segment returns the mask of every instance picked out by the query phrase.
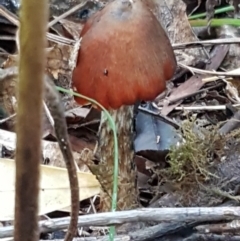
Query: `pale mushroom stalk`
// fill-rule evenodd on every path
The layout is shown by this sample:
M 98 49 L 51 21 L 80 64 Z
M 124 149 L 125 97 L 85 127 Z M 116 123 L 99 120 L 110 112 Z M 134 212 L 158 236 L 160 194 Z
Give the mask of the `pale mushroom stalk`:
M 110 113 L 115 123 L 117 132 L 118 142 L 118 149 L 119 157 L 118 162 L 119 166 L 118 185 L 118 197 L 117 206 L 118 210 L 123 210 L 135 208 L 137 204 L 137 198 L 138 194 L 136 184 L 137 172 L 135 166 L 134 160 L 133 139 L 133 106 L 123 106 L 116 110 L 109 110 Z M 98 153 L 101 158 L 101 165 L 97 168 L 97 173 L 102 186 L 104 186 L 104 190 L 101 194 L 102 202 L 102 211 L 107 211 L 111 210 L 111 199 L 108 195 L 112 195 L 114 161 L 113 157 L 114 143 L 112 130 L 109 125 L 108 121 L 103 112 L 100 125 L 99 134 L 99 140 Z

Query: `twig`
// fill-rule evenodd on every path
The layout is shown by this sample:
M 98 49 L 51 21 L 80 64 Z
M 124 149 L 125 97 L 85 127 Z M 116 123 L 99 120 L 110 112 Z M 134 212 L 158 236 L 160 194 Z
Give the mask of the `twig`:
M 229 38 L 225 39 L 217 39 L 211 40 L 197 41 L 184 43 L 172 44 L 173 49 L 175 50 L 179 49 L 192 48 L 202 47 L 205 46 L 205 47 L 214 45 L 227 44 L 236 44 L 240 43 L 240 38 Z
M 77 227 L 79 207 L 79 188 L 77 174 L 77 166 L 74 160 L 67 131 L 67 127 L 66 123 L 63 109 L 60 101 L 59 96 L 51 79 L 47 76 L 45 76 L 45 92 L 46 98 L 48 102 L 47 104 L 54 121 L 54 124 L 56 136 L 67 168 L 70 185 L 71 197 L 71 219 L 65 239 L 65 241 L 69 241 L 73 239 L 77 231 Z
M 205 110 L 209 111 L 222 110 L 226 110 L 226 105 L 219 105 L 215 106 L 183 106 L 175 107 L 174 110 L 181 110 L 198 111 L 204 111 L 202 110 L 207 111 Z M 237 104 L 233 105 L 233 107 L 239 107 L 240 105 L 240 104 Z M 164 108 L 162 107 L 156 107 L 160 110 Z
M 1 15 L 11 22 L 13 24 L 17 26 L 18 28 L 19 26 L 19 21 L 18 17 L 14 14 L 12 13 L 7 9 L 1 5 L 0 6 L 0 15 Z
M 178 63 L 179 66 L 185 69 L 187 69 L 192 72 L 195 73 L 206 75 L 212 75 L 219 76 L 223 77 L 226 76 L 233 77 L 231 76 L 239 77 L 240 75 L 240 70 L 237 74 L 235 71 L 223 72 L 212 71 L 206 70 L 202 70 L 197 68 L 191 67 L 181 63 Z
M 1 37 L 0 35 L 0 40 L 3 41 L 15 41 L 15 37 L 13 36 L 6 35 L 2 35 Z
M 85 7 L 86 5 L 89 1 L 90 0 L 86 0 L 78 4 L 72 8 L 61 15 L 55 18 L 55 19 L 48 23 L 48 27 L 50 28 L 51 27 L 59 21 L 65 18 L 78 10 Z M 92 0 L 90 1 L 94 2 L 96 1 Z
M 16 116 L 16 112 L 15 114 L 12 114 L 12 115 L 0 120 L 0 124 L 2 124 L 11 119 L 15 117 Z
M 47 39 L 54 42 L 59 43 L 65 44 L 68 45 L 74 45 L 76 41 L 74 40 L 69 39 L 62 36 L 59 36 L 55 34 L 49 33 L 47 33 Z
M 240 241 L 240 236 L 229 235 L 225 234 L 227 235 L 208 234 L 200 234 L 196 233 L 198 234 L 194 234 L 187 238 L 182 239 L 182 241 L 194 241 L 198 240 L 211 241 Z
M 54 121 L 52 116 L 44 100 L 43 102 L 43 106 L 47 117 L 52 127 L 54 127 Z
M 107 236 L 103 236 L 105 237 L 86 237 L 78 238 L 74 238 L 73 241 L 109 241 L 109 237 Z M 118 235 L 120 236 L 115 236 L 114 241 L 129 241 L 131 240 L 129 236 L 127 235 Z M 56 239 L 58 240 L 54 240 L 57 241 L 63 241 L 63 239 Z M 40 240 L 43 241 L 54 241 L 52 240 Z
M 163 222 L 190 222 L 194 221 L 198 222 L 213 221 L 220 221 L 229 220 L 240 219 L 240 207 L 210 207 L 206 208 L 146 208 L 134 210 L 110 212 L 94 214 L 86 215 L 78 217 L 78 226 L 107 226 L 126 223 L 129 222 L 137 222 L 141 221 L 146 222 L 150 221 Z M 55 231 L 61 229 L 65 229 L 69 225 L 70 217 L 54 219 L 50 221 L 40 221 L 39 225 L 41 232 L 46 233 Z M 11 237 L 13 233 L 13 226 L 6 227 L 0 227 L 0 238 Z

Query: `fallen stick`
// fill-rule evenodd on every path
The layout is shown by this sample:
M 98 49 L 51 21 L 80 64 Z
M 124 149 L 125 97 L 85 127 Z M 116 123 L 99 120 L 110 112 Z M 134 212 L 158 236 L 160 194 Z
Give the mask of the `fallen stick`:
M 150 221 L 161 222 L 190 222 L 194 221 L 199 222 L 232 220 L 240 218 L 240 207 L 198 207 L 194 208 L 147 208 L 125 211 L 120 211 L 112 213 L 110 212 L 101 213 L 85 215 L 78 217 L 78 227 L 89 226 L 106 226 L 115 225 L 132 222 L 146 222 Z M 39 222 L 39 226 L 41 233 L 55 232 L 56 230 L 65 229 L 68 227 L 70 220 L 69 216 L 65 218 L 61 218 L 42 221 Z M 13 226 L 6 227 L 0 227 L 0 238 L 11 237 L 13 234 Z

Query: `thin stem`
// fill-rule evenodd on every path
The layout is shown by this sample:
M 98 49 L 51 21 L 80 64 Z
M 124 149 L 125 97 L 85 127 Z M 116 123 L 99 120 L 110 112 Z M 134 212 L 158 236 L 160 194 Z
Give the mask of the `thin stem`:
M 108 120 L 110 126 L 113 131 L 114 147 L 114 162 L 113 181 L 113 185 L 112 202 L 112 206 L 111 211 L 114 212 L 116 211 L 117 206 L 117 202 L 118 182 L 118 155 L 119 157 L 118 150 L 118 143 L 116 127 L 114 122 L 110 114 L 109 113 L 101 104 L 94 100 L 90 98 L 83 95 L 79 94 L 75 92 L 70 91 L 60 87 L 56 87 L 59 91 L 74 95 L 80 97 L 89 101 L 93 104 L 98 106 L 102 109 Z M 109 237 L 110 241 L 112 241 L 114 240 L 115 232 L 115 227 L 113 226 L 110 227 Z
M 233 26 L 238 27 L 240 26 L 240 20 L 236 19 L 226 18 L 222 19 L 212 19 L 210 22 L 210 26 L 213 27 L 219 27 L 225 25 L 229 25 Z M 208 20 L 204 19 L 199 19 L 195 20 L 191 20 L 189 21 L 191 26 L 194 27 L 200 27 L 207 26 L 208 24 Z
M 221 13 L 225 13 L 231 11 L 235 10 L 234 9 L 234 7 L 232 6 L 228 6 L 226 7 L 225 7 L 217 9 L 214 11 L 214 15 L 220 14 Z M 192 20 L 206 17 L 207 15 L 207 14 L 205 11 L 204 13 L 196 14 L 193 15 L 188 17 L 189 20 Z

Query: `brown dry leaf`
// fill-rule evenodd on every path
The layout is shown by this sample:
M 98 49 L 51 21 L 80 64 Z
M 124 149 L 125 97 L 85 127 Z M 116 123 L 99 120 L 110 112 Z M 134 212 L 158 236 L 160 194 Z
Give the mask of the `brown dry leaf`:
M 73 46 L 62 44 L 50 43 L 50 47 L 46 48 L 47 57 L 47 61 L 46 68 L 47 72 L 51 74 L 55 79 L 58 79 L 63 75 L 68 78 L 67 88 L 68 87 L 69 87 L 71 83 L 71 71 L 69 63 L 70 57 L 73 51 Z M 18 55 L 9 55 L 7 59 L 1 66 L 5 69 L 12 67 L 16 67 L 17 65 Z M 60 86 L 64 87 L 64 84 Z
M 225 80 L 226 86 L 226 93 L 229 99 L 234 103 L 240 103 L 240 86 L 239 77 L 235 77 L 228 80 Z M 235 69 L 228 72 L 230 73 L 239 73 L 240 75 L 240 68 Z
M 66 169 L 49 166 L 41 165 L 40 195 L 39 208 L 39 215 L 41 215 L 57 210 L 64 208 L 69 206 L 71 202 L 70 194 L 70 190 L 68 178 L 68 174 Z M 15 172 L 15 161 L 10 159 L 0 159 L 0 221 L 14 220 L 14 214 Z M 98 194 L 100 191 L 100 186 L 95 176 L 90 173 L 78 172 L 78 176 L 80 192 L 80 200 L 84 200 Z
M 56 80 L 57 79 L 59 78 L 59 74 L 65 75 L 69 75 L 70 78 L 71 74 L 71 71 L 69 67 L 69 62 L 70 56 L 73 50 L 73 47 L 68 45 L 62 44 L 52 44 L 52 48 L 49 48 L 47 56 L 47 68 L 48 72 L 52 74 Z
M 74 108 L 65 112 L 65 117 L 68 118 L 79 118 L 83 119 L 86 118 L 89 113 L 90 113 L 91 109 L 89 108 L 79 107 L 75 107 L 77 108 Z
M 161 23 L 165 28 L 172 43 L 181 43 L 194 41 L 198 40 L 194 34 L 189 23 L 186 13 L 186 7 L 185 3 L 181 0 L 170 0 L 166 1 L 158 0 L 154 0 L 154 5 L 151 4 L 150 8 Z M 205 58 L 203 52 L 200 48 L 198 49 L 187 49 L 174 51 L 178 62 L 183 63 L 187 65 L 195 65 L 197 61 Z
M 74 40 L 78 40 L 80 37 L 80 33 L 83 27 L 83 24 L 79 23 L 77 23 L 70 21 L 66 19 L 63 19 L 59 21 L 62 25 L 65 30 L 66 28 L 66 30 L 71 36 Z
M 16 93 L 16 87 L 17 79 L 15 78 L 9 79 L 11 78 L 7 78 L 1 81 L 0 82 L 0 104 L 6 112 L 7 115 L 11 115 L 15 113 L 16 111 L 16 96 L 15 91 Z M 16 66 L 18 57 L 17 55 L 9 55 L 7 59 L 2 65 L 1 67 L 5 69 L 12 66 Z
M 196 92 L 205 84 L 202 80 L 203 75 L 199 75 L 198 74 L 194 75 L 182 84 L 179 86 L 173 89 L 170 95 L 167 99 L 163 108 L 160 114 L 167 115 L 177 106 L 181 103 L 182 103 L 183 99 L 180 100 L 171 105 L 167 104 L 171 101 L 176 100 L 185 96 L 187 96 Z M 227 53 L 229 48 L 226 45 L 222 46 L 218 45 L 220 46 L 216 46 L 212 54 L 213 56 L 211 59 L 210 63 L 206 65 L 205 69 L 210 70 L 216 70 L 221 64 Z

